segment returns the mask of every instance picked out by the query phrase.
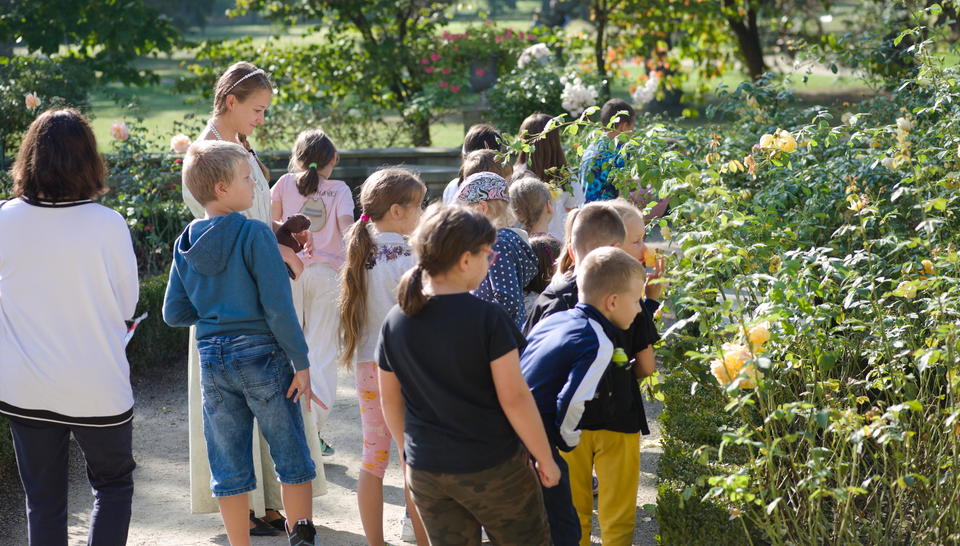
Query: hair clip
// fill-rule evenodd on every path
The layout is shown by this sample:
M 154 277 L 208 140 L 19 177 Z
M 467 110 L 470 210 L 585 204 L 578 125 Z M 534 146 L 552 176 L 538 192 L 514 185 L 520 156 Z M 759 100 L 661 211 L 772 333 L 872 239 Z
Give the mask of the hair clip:
M 264 70 L 259 68 L 242 77 L 233 84 L 226 90 L 225 94 L 229 94 L 232 89 L 245 80 L 255 75 L 260 74 L 266 75 Z
M 367 214 L 362 214 L 360 217 L 360 221 L 365 222 L 370 222 L 371 219 L 370 216 L 366 215 Z
M 317 169 L 317 163 L 313 162 L 311 162 L 308 166 L 308 168 L 313 169 Z

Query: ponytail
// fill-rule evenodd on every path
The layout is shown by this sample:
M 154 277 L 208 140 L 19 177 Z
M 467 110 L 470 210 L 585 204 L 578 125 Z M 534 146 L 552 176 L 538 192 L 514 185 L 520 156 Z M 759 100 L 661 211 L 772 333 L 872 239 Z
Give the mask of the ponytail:
M 317 163 L 310 163 L 306 171 L 303 172 L 298 175 L 296 181 L 296 185 L 299 192 L 302 196 L 310 196 L 317 192 L 320 183 L 320 179 L 317 167 Z
M 398 286 L 398 303 L 401 310 L 408 316 L 415 316 L 420 313 L 427 302 L 428 298 L 423 291 L 423 277 L 424 269 L 423 265 L 419 264 L 404 274 Z
M 362 216 L 350 228 L 346 236 L 346 262 L 340 273 L 340 291 L 337 303 L 340 318 L 338 335 L 340 340 L 341 362 L 345 367 L 350 368 L 367 326 L 367 272 L 375 263 L 375 244 L 370 230 L 374 228 L 368 224 L 383 219 L 394 204 L 403 205 L 420 204 L 426 192 L 426 187 L 417 175 L 408 170 L 400 168 L 388 168 L 374 173 L 361 185 L 359 201 Z M 300 177 L 309 181 L 311 174 L 318 180 L 316 165 L 310 163 L 308 172 Z M 307 195 L 300 186 L 298 178 L 298 187 L 303 195 Z M 326 138 L 320 131 L 319 136 Z
M 373 251 L 373 240 L 370 234 L 367 223 L 363 220 L 358 220 L 351 227 L 347 234 L 346 258 L 346 266 L 341 269 L 340 276 L 341 291 L 337 302 L 337 306 L 340 317 L 339 331 L 342 364 L 349 369 L 352 367 L 352 361 L 358 347 L 366 320 L 367 298 L 366 265 Z
M 563 246 L 557 259 L 556 270 L 554 274 L 554 279 L 562 279 L 564 276 L 573 271 L 575 263 L 572 257 L 572 239 L 573 225 L 582 208 L 576 208 L 569 212 L 565 221 Z

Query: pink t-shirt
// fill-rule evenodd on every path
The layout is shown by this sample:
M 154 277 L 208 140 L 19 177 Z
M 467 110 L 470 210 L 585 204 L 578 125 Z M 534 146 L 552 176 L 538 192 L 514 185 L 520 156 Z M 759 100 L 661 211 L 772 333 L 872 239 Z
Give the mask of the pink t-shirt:
M 347 227 L 340 225 L 339 218 L 343 216 L 353 217 L 354 205 L 351 191 L 344 182 L 335 180 L 321 180 L 318 191 L 310 197 L 302 196 L 296 186 L 297 173 L 289 173 L 282 176 L 271 190 L 271 201 L 281 203 L 281 217 L 285 220 L 294 214 L 303 213 L 311 220 L 310 232 L 312 236 L 313 252 L 308 256 L 304 251 L 300 254 L 305 266 L 321 263 L 339 269 L 345 261 L 345 247 L 340 230 Z

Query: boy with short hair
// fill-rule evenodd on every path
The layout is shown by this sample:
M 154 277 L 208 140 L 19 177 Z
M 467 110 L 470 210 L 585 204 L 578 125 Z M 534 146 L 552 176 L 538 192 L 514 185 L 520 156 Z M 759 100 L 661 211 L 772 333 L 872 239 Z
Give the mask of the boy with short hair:
M 628 366 L 623 348 L 616 345 L 619 332 L 629 327 L 639 312 L 645 286 L 645 270 L 641 264 L 622 250 L 611 247 L 601 247 L 589 253 L 576 270 L 579 279 L 578 302 L 572 309 L 552 314 L 534 327 L 528 338 L 528 344 L 521 357 L 521 370 L 532 392 L 549 438 L 554 457 L 561 470 L 561 481 L 556 487 L 542 489 L 554 546 L 575 546 L 580 543 L 581 527 L 571 495 L 568 469 L 558 450 L 569 451 L 577 445 L 580 437 L 579 424 L 586 402 L 594 397 L 600 382 L 616 352 Z
M 653 299 L 642 299 L 642 308 L 628 328 L 618 331 L 615 340 L 624 351 L 629 362 L 626 366 L 608 366 L 600 381 L 595 398 L 586 402 L 580 421 L 581 436 L 578 447 L 562 455 L 569 468 L 570 492 L 581 523 L 581 546 L 589 546 L 593 505 L 593 471 L 599 480 L 598 506 L 601 536 L 604 545 L 625 546 L 631 545 L 636 521 L 636 492 L 639 480 L 639 436 L 649 433 L 637 380 L 648 375 L 656 368 L 652 346 L 659 338 L 651 318 L 660 304 Z M 577 286 L 583 257 L 606 237 L 618 239 L 609 245 L 623 246 L 626 234 L 625 224 L 614 206 L 604 202 L 595 202 L 584 206 L 572 226 L 571 235 L 576 274 L 550 285 L 538 299 L 525 326 L 524 334 L 529 335 L 538 322 L 553 314 L 573 308 L 578 301 L 579 293 Z M 611 224 L 599 210 L 606 211 L 620 221 L 618 230 Z
M 621 151 L 624 142 L 617 138 L 621 133 L 632 131 L 635 126 L 636 113 L 633 107 L 623 99 L 610 99 L 601 107 L 600 122 L 607 132 L 586 148 L 582 157 L 579 172 L 579 179 L 585 193 L 585 201 L 589 202 L 616 199 L 620 194 L 615 185 L 608 180 L 613 169 L 622 169 L 626 163 Z
M 312 484 L 317 473 L 308 448 L 298 402 L 301 397 L 321 403 L 310 389 L 306 342 L 296 317 L 287 272 L 270 226 L 238 214 L 252 206 L 254 185 L 246 156 L 248 152 L 238 145 L 222 141 L 200 141 L 189 148 L 183 164 L 183 182 L 207 213 L 205 218 L 191 222 L 177 239 L 163 309 L 164 320 L 171 326 L 196 326 L 201 365 L 203 427 L 211 470 L 211 489 L 218 502 L 231 545 L 249 544 L 248 493 L 256 487 L 252 458 L 253 419 L 257 419 L 268 443 L 282 487 L 290 545 L 314 545 L 316 532 L 312 522 Z

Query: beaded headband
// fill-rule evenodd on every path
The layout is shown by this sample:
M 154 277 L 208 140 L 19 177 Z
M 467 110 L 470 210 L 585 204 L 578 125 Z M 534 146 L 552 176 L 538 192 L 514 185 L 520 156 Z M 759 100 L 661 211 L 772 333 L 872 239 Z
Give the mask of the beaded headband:
M 266 74 L 264 70 L 259 68 L 245 75 L 238 80 L 228 88 L 225 92 L 225 94 L 229 94 L 231 90 L 245 80 L 249 78 L 258 74 L 263 74 L 266 78 Z

